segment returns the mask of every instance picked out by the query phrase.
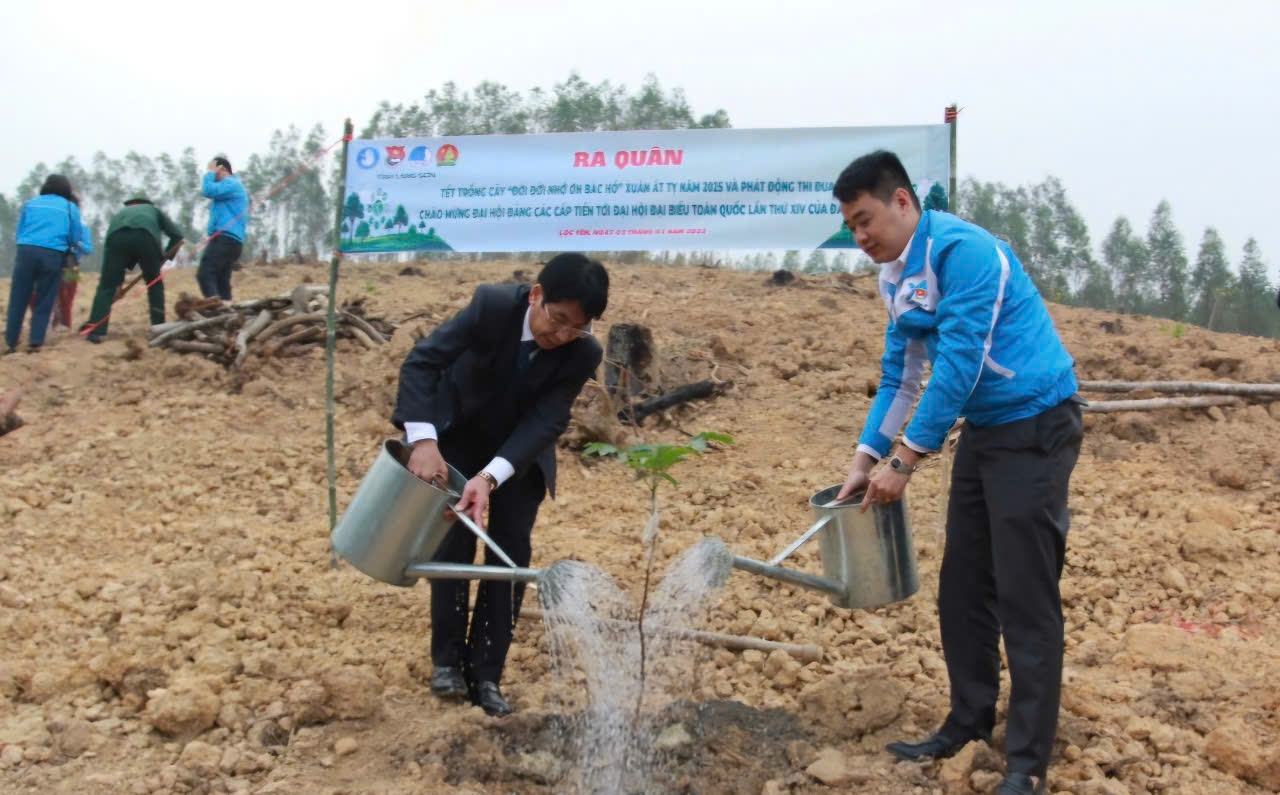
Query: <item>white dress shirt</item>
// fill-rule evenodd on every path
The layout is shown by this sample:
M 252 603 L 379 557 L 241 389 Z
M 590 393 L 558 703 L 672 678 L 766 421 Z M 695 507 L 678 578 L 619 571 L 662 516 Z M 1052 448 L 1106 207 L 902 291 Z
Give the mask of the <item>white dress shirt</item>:
M 412 445 L 418 441 L 426 439 L 437 439 L 437 432 L 433 423 L 423 422 L 405 422 L 405 432 L 408 443 Z M 503 457 L 495 456 L 482 471 L 491 475 L 499 486 L 513 475 L 515 470 L 512 464 Z M 530 325 L 530 317 L 531 307 L 526 312 L 524 319 L 521 342 L 529 341 L 534 339 Z

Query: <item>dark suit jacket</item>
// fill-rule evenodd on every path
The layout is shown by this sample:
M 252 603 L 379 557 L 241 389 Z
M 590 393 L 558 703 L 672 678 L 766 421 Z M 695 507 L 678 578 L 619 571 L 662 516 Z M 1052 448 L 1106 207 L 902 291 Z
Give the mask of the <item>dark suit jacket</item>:
M 516 378 L 516 361 L 530 289 L 528 285 L 481 285 L 469 305 L 417 342 L 402 366 L 392 423 L 402 431 L 406 422 L 429 422 L 435 425 L 440 441 L 468 449 L 468 458 L 488 460 L 499 455 L 511 463 L 520 478 L 535 464 L 540 468 L 552 498 L 555 494 L 555 442 L 567 427 L 573 402 L 602 360 L 603 352 L 595 338 L 586 335 L 550 351 L 539 350 L 522 381 Z

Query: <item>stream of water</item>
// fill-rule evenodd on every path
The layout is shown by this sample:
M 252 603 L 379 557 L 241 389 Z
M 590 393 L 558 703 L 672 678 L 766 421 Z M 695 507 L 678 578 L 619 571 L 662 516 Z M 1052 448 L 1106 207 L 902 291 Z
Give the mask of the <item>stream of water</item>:
M 574 561 L 557 562 L 541 577 L 538 590 L 554 670 L 567 687 L 575 687 L 580 671 L 585 687 L 585 704 L 572 741 L 578 755 L 576 790 L 585 795 L 658 794 L 652 787 L 654 767 L 664 761 L 654 743 L 666 726 L 661 717 L 662 709 L 693 691 L 699 648 L 686 634 L 702 623 L 712 598 L 731 573 L 731 555 L 721 540 L 707 537 L 676 558 L 657 587 L 651 587 L 643 620 L 644 662 L 641 666 L 641 623 L 637 619 L 638 608 L 607 574 L 592 565 Z

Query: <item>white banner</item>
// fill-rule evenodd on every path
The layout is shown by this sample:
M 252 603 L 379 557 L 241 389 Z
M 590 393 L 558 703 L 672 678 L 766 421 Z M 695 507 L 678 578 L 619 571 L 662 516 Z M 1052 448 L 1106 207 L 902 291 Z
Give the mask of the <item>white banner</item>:
M 830 191 L 837 176 L 854 158 L 880 148 L 895 152 L 904 163 L 925 208 L 946 209 L 950 158 L 948 125 L 791 129 L 731 129 L 466 136 L 443 138 L 353 140 L 349 145 L 341 249 L 350 252 L 423 251 L 500 252 L 581 250 L 770 249 L 855 248 Z

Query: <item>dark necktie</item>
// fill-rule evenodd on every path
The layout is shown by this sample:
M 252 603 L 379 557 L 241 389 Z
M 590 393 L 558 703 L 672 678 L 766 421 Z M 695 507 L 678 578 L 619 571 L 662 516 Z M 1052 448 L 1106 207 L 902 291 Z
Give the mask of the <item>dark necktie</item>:
M 526 375 L 531 364 L 533 358 L 538 348 L 536 340 L 527 340 L 520 343 L 517 355 L 517 377 L 523 379 Z

